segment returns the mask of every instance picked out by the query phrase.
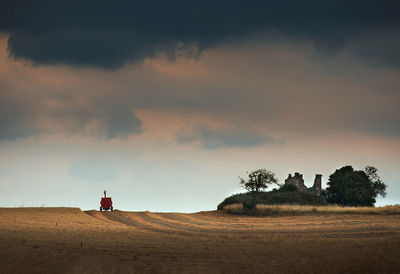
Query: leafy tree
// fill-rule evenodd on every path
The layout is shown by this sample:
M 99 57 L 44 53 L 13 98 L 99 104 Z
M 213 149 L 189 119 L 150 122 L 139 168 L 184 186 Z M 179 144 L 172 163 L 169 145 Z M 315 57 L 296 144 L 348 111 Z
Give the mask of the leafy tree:
M 247 172 L 248 176 L 248 180 L 242 179 L 244 178 L 239 177 L 240 181 L 240 183 L 247 191 L 252 192 L 258 192 L 261 190 L 265 189 L 271 184 L 278 184 L 278 180 L 273 172 L 265 169 L 257 169 L 257 170 L 249 172 Z
M 329 176 L 328 187 L 325 193 L 328 202 L 338 204 L 345 206 L 372 206 L 375 204 L 377 195 L 385 196 L 387 187 L 377 174 L 377 168 L 370 166 L 366 166 L 365 171 L 361 170 L 355 170 L 350 166 L 345 166 L 337 170 Z
M 371 166 L 367 166 L 366 168 L 365 166 L 365 172 L 369 178 L 370 182 L 373 184 L 373 188 L 375 192 L 375 198 L 377 195 L 381 195 L 383 197 L 387 196 L 386 195 L 386 190 L 387 186 L 381 179 L 377 173 L 378 169 L 375 167 Z

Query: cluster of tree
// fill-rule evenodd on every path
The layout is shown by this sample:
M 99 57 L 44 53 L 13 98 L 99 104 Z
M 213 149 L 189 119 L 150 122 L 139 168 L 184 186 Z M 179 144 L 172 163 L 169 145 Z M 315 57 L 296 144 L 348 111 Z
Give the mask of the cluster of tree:
M 355 170 L 350 166 L 346 166 L 337 170 L 329 176 L 328 186 L 324 193 L 325 198 L 328 202 L 345 206 L 372 206 L 375 204 L 378 194 L 385 198 L 387 185 L 382 181 L 377 173 L 378 169 L 372 166 L 368 166 L 363 170 Z
M 350 166 L 345 166 L 337 170 L 329 176 L 328 187 L 323 192 L 323 197 L 328 203 L 339 204 L 345 206 L 372 206 L 375 204 L 378 194 L 385 198 L 386 194 L 387 185 L 382 181 L 377 172 L 377 168 L 368 165 L 364 170 L 354 170 L 354 168 Z M 259 169 L 247 173 L 247 180 L 239 176 L 240 183 L 248 192 L 255 193 L 265 190 L 271 185 L 274 184 L 278 185 L 283 190 L 289 187 L 284 185 L 279 185 L 278 180 L 273 172 L 266 169 Z

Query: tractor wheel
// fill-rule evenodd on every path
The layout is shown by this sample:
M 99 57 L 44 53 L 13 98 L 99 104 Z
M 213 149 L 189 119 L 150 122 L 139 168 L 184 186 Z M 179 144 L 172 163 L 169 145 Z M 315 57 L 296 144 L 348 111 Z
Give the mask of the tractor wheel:
M 100 211 L 102 211 L 102 207 L 100 207 Z
M 113 207 L 111 205 L 111 211 L 113 211 Z

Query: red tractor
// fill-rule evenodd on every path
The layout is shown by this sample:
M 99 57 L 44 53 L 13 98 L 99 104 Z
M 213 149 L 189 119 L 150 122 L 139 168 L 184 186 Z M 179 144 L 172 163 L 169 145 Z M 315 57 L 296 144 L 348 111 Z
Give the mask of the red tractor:
M 100 205 L 101 205 L 100 207 L 100 211 L 105 210 L 109 210 L 113 211 L 113 209 L 111 197 L 106 197 L 106 189 L 104 192 L 104 197 L 101 198 Z

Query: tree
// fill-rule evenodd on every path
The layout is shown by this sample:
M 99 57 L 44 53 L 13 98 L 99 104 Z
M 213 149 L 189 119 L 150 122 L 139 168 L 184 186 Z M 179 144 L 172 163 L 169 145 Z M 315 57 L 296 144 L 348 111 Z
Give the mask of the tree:
M 386 195 L 386 191 L 387 185 L 382 181 L 377 173 L 378 169 L 375 167 L 371 166 L 367 166 L 366 168 L 365 166 L 365 172 L 369 178 L 370 182 L 373 184 L 373 188 L 375 192 L 375 198 L 377 195 L 381 195 L 383 197 L 387 196 Z
M 244 178 L 239 177 L 240 181 L 240 183 L 247 191 L 252 192 L 258 192 L 261 190 L 265 189 L 271 184 L 278 184 L 278 179 L 276 178 L 274 173 L 268 170 L 264 169 L 257 169 L 257 170 L 249 172 L 247 172 L 248 176 L 248 180 L 242 179 Z
M 338 204 L 345 206 L 372 206 L 375 204 L 377 195 L 385 196 L 387 187 L 377 174 L 377 168 L 368 165 L 363 172 L 363 170 L 354 170 L 352 166 L 345 166 L 337 170 L 329 176 L 328 187 L 326 190 L 326 197 L 328 202 Z

